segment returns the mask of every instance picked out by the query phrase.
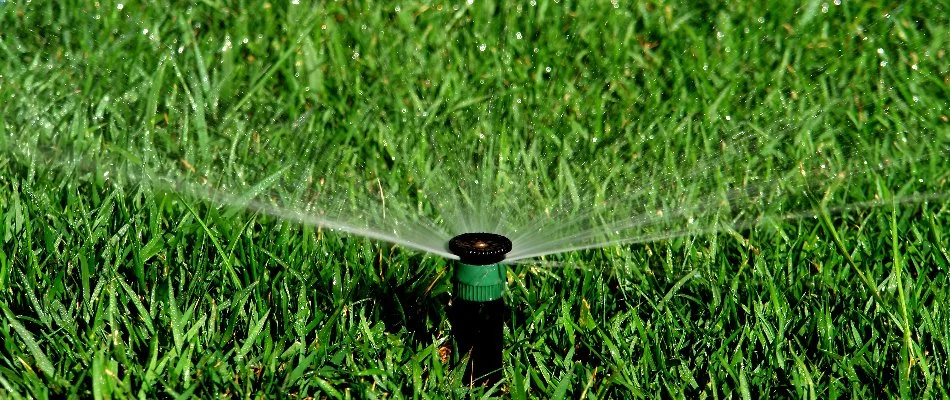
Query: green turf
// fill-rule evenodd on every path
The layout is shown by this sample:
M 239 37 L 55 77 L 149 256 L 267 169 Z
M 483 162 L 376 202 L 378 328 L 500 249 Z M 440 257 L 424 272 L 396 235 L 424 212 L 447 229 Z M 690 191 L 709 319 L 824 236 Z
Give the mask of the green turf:
M 517 6 L 491 2 L 422 3 L 354 2 L 289 5 L 257 1 L 147 4 L 72 1 L 0 1 L 0 397 L 458 398 L 468 393 L 528 398 L 686 397 L 947 398 L 950 394 L 950 211 L 948 102 L 950 10 L 940 1 L 911 2 L 896 8 L 884 2 L 808 2 L 801 5 L 662 1 L 637 4 L 539 0 Z M 320 194 L 349 214 L 384 197 L 408 221 L 417 216 L 442 222 L 421 190 L 439 186 L 469 164 L 478 164 L 502 197 L 488 202 L 526 221 L 541 218 L 554 206 L 553 225 L 590 202 L 610 201 L 626 213 L 682 209 L 728 222 L 677 231 L 686 218 L 671 217 L 639 234 L 647 238 L 675 232 L 674 238 L 567 253 L 510 268 L 504 380 L 494 388 L 467 388 L 446 315 L 451 262 L 411 250 L 311 226 L 252 205 L 252 196 L 292 207 Z M 703 195 L 725 189 L 733 208 L 712 207 Z M 208 182 L 235 196 L 230 200 L 200 192 Z

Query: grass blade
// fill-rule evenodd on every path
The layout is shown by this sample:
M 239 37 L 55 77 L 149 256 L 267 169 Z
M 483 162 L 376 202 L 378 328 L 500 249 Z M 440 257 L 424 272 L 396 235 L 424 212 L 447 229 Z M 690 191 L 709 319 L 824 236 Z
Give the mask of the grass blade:
M 269 310 L 264 313 L 264 314 L 251 328 L 248 336 L 244 343 L 239 350 L 236 356 L 237 360 L 243 359 L 245 355 L 249 352 L 256 342 L 257 338 L 265 326 L 269 314 Z
M 30 332 L 19 322 L 6 305 L 0 305 L 10 326 L 15 330 L 22 340 L 33 357 L 40 370 L 49 377 L 55 376 L 55 370 L 53 365 L 49 359 L 45 354 Z

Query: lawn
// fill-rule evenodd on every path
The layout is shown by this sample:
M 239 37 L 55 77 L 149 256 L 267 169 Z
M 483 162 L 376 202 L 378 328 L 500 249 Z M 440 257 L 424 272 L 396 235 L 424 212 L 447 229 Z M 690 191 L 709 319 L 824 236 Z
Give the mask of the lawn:
M 449 3 L 208 1 L 204 2 L 0 1 L 0 398 L 449 398 L 495 396 L 518 398 L 950 398 L 950 163 L 950 11 L 943 2 L 811 1 L 800 4 L 731 2 L 459 1 Z M 508 277 L 503 380 L 493 387 L 472 387 L 463 380 L 465 354 L 454 348 L 449 317 L 453 291 L 445 241 L 456 234 L 481 229 L 515 237 Z

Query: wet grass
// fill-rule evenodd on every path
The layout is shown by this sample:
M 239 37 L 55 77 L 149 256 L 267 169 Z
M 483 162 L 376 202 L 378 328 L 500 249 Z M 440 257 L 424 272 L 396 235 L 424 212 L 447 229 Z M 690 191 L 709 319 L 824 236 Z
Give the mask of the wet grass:
M 950 385 L 950 207 L 948 203 L 948 19 L 941 2 L 907 4 L 895 9 L 882 2 L 757 6 L 739 4 L 655 2 L 609 8 L 580 1 L 517 6 L 405 3 L 396 8 L 370 2 L 309 6 L 250 1 L 161 5 L 102 2 L 0 2 L 0 334 L 0 397 L 268 398 L 461 397 L 468 393 L 526 398 L 685 397 L 689 398 L 862 397 L 947 398 Z M 528 204 L 552 197 L 548 191 L 581 193 L 622 164 L 628 172 L 672 171 L 662 183 L 692 184 L 687 174 L 708 153 L 723 152 L 721 139 L 742 131 L 765 132 L 746 168 L 723 166 L 701 170 L 730 183 L 820 161 L 802 156 L 829 145 L 828 163 L 856 157 L 879 166 L 854 174 L 852 180 L 782 197 L 797 217 L 659 241 L 571 253 L 510 269 L 504 381 L 494 388 L 466 388 L 445 313 L 451 293 L 446 260 L 177 193 L 139 168 L 175 170 L 169 176 L 234 184 L 264 182 L 283 162 L 305 159 L 327 182 L 362 193 L 352 179 L 361 170 L 386 171 L 403 164 L 427 172 L 459 147 L 471 143 L 473 153 L 509 153 L 499 176 L 536 175 Z M 541 169 L 554 154 L 573 166 L 574 175 Z M 377 174 L 379 188 L 398 187 L 407 176 Z M 294 195 L 294 185 L 258 189 Z

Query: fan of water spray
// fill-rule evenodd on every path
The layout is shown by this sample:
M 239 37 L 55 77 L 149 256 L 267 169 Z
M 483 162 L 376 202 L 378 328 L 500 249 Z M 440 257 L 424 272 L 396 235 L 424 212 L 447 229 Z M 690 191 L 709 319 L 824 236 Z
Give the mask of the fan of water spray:
M 770 221 L 814 215 L 813 208 L 823 202 L 833 207 L 869 206 L 879 194 L 849 193 L 851 181 L 911 172 L 917 163 L 929 164 L 947 148 L 935 147 L 939 152 L 918 154 L 903 138 L 878 144 L 908 154 L 889 163 L 869 165 L 859 153 L 847 153 L 834 135 L 816 144 L 796 144 L 794 136 L 801 131 L 783 125 L 767 127 L 749 126 L 734 132 L 715 132 L 723 138 L 700 138 L 685 146 L 713 151 L 689 153 L 668 150 L 681 132 L 617 138 L 610 144 L 589 144 L 577 140 L 558 144 L 545 143 L 545 138 L 522 139 L 502 128 L 476 137 L 398 134 L 382 129 L 367 154 L 366 148 L 344 143 L 263 144 L 248 160 L 231 161 L 238 173 L 217 174 L 213 168 L 188 160 L 163 160 L 174 172 L 155 166 L 143 170 L 146 181 L 219 204 L 251 209 L 265 214 L 384 241 L 449 258 L 459 258 L 447 246 L 451 237 L 469 232 L 492 232 L 508 236 L 513 244 L 507 262 L 576 250 L 655 240 L 728 229 L 739 230 Z M 922 183 L 910 181 L 903 198 L 920 200 L 937 194 L 912 189 Z M 609 166 L 597 160 L 600 153 L 613 155 L 626 154 L 627 163 Z M 919 137 L 906 141 L 928 144 Z

